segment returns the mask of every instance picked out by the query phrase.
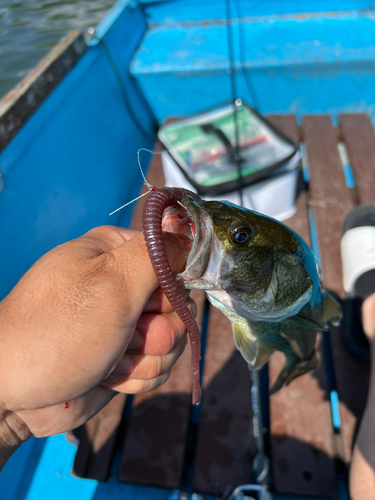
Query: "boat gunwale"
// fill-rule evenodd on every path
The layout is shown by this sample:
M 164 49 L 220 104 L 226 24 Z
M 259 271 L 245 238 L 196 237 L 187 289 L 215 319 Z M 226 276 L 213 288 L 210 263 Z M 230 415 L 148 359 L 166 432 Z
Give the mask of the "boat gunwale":
M 74 30 L 64 37 L 58 43 L 30 72 L 23 80 L 6 94 L 0 101 L 0 153 L 17 134 L 24 124 L 33 114 L 54 90 L 61 81 L 76 64 L 86 51 L 88 47 L 81 31 Z

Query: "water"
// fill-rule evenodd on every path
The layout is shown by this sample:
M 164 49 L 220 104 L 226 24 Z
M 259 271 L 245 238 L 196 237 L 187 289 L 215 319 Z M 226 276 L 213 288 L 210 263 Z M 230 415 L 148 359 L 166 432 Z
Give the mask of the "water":
M 20 81 L 49 51 L 58 41 L 70 31 L 77 29 L 84 30 L 91 26 L 96 26 L 108 10 L 116 2 L 114 0 L 0 0 L 0 98 Z

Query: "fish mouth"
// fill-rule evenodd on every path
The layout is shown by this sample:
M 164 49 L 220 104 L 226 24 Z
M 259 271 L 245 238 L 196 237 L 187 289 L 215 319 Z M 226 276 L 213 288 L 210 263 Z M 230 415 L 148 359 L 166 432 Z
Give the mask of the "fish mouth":
M 185 283 L 201 278 L 207 267 L 210 256 L 213 227 L 211 219 L 206 212 L 201 204 L 189 196 L 185 196 L 182 200 L 178 202 L 178 206 L 170 207 L 165 210 L 162 223 L 162 230 L 178 234 L 183 234 L 191 239 L 192 245 L 188 257 L 186 266 L 184 271 L 176 276 L 176 280 L 181 280 Z

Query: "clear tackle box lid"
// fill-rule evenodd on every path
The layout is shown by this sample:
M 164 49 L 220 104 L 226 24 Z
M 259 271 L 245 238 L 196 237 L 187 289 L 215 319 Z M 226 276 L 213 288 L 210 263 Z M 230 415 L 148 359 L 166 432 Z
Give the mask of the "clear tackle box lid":
M 229 104 L 203 113 L 162 126 L 159 130 L 158 135 L 159 139 L 179 167 L 183 174 L 200 195 L 222 194 L 238 189 L 239 166 L 241 170 L 242 183 L 244 187 L 262 180 L 276 173 L 275 170 L 283 166 L 298 153 L 297 146 L 258 113 L 240 100 L 240 105 Z M 235 148 L 236 140 L 235 114 L 237 122 L 239 147 Z

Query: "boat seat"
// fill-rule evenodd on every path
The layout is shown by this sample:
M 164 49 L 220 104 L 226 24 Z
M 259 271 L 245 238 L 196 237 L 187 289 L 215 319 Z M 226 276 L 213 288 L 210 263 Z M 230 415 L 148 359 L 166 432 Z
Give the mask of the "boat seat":
M 319 113 L 337 114 L 347 109 L 373 113 L 371 105 L 375 98 L 373 81 L 374 63 L 374 47 L 369 36 L 374 30 L 375 21 L 370 6 L 361 6 L 358 2 L 351 2 L 315 2 L 231 2 L 231 37 L 233 45 L 234 70 L 236 77 L 236 96 L 265 113 L 275 110 L 293 113 Z M 144 6 L 148 28 L 135 53 L 130 65 L 130 70 L 160 124 L 171 114 L 182 116 L 197 113 L 231 100 L 230 69 L 225 2 L 190 0 L 180 1 L 173 10 L 168 2 L 145 2 Z
M 250 482 L 254 449 L 249 371 L 235 347 L 229 322 L 217 309 L 210 308 L 202 292 L 194 291 L 192 295 L 198 306 L 203 348 L 202 373 L 203 398 L 200 407 L 191 407 L 190 349 L 187 348 L 172 370 L 169 380 L 161 387 L 151 392 L 130 397 L 118 395 L 99 413 L 74 433 L 80 439 L 74 465 L 74 472 L 77 476 L 105 481 L 108 476 L 114 456 L 121 456 L 118 481 L 223 496 L 239 485 Z M 319 498 L 336 498 L 347 475 L 347 467 L 350 462 L 354 432 L 364 410 L 369 378 L 369 364 L 358 360 L 345 350 L 341 340 L 339 327 L 331 327 L 329 333 L 319 333 L 317 342 L 318 366 L 314 371 L 297 379 L 271 397 L 263 389 L 262 402 L 264 413 L 263 432 L 272 470 L 270 488 L 272 492 Z M 313 248 L 321 264 L 325 288 L 343 301 L 340 253 L 341 227 L 346 214 L 356 203 L 370 204 L 374 202 L 375 182 L 375 136 L 369 117 L 363 114 L 347 114 L 339 116 L 338 127 L 334 127 L 328 115 L 303 116 L 300 128 L 292 115 L 269 116 L 271 122 L 302 147 L 305 179 L 299 185 L 295 216 L 284 222 L 300 234 Z M 262 383 L 272 385 L 284 362 L 283 355 L 276 352 L 261 375 Z M 155 155 L 147 175 L 149 182 L 161 188 L 164 181 L 160 156 Z M 137 203 L 132 228 L 141 230 L 141 216 L 144 198 Z

